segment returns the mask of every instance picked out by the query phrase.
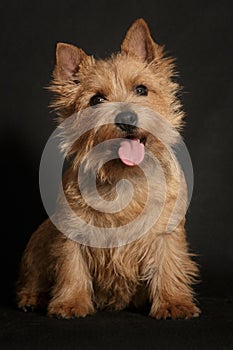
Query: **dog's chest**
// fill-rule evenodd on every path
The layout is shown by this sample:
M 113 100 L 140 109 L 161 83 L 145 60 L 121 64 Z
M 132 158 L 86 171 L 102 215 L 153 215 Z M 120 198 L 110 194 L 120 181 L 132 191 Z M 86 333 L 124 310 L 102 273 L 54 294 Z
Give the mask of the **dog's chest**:
M 87 261 L 90 273 L 93 280 L 97 285 L 102 286 L 100 285 L 110 288 L 117 283 L 124 284 L 137 284 L 139 276 L 139 265 L 138 260 L 132 250 L 128 250 L 123 248 L 103 249 L 95 249 L 90 250 L 87 257 L 88 261 Z
M 139 282 L 138 265 L 134 259 L 121 249 L 112 249 L 110 250 L 107 249 L 103 250 L 99 250 L 92 255 L 91 261 L 89 261 L 89 267 L 93 283 L 94 295 L 94 300 L 97 308 L 102 309 L 102 308 L 121 309 L 128 305 L 132 297 L 136 292 Z

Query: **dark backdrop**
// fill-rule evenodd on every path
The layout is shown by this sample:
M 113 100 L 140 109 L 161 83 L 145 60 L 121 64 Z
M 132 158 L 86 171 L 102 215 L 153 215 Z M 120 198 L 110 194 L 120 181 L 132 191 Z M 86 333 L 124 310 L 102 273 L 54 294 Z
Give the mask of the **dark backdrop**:
M 142 17 L 148 22 L 153 36 L 158 43 L 166 45 L 167 50 L 177 58 L 177 65 L 181 75 L 180 81 L 184 88 L 182 98 L 187 116 L 187 125 L 183 136 L 193 160 L 195 187 L 187 218 L 187 229 L 191 249 L 199 254 L 197 260 L 201 267 L 201 283 L 197 290 L 200 296 L 232 297 L 233 281 L 232 267 L 233 261 L 232 212 L 232 131 L 232 44 L 231 40 L 232 34 L 230 1 L 176 1 L 172 0 L 132 1 L 128 0 L 111 2 L 106 0 L 90 1 L 69 0 L 65 1 L 9 1 L 1 0 L 0 4 L 1 26 L 1 53 L 0 58 L 1 104 L 0 108 L 1 118 L 1 191 L 2 215 L 0 257 L 1 292 L 2 300 L 11 301 L 20 257 L 31 234 L 46 216 L 40 198 L 38 180 L 38 171 L 41 154 L 44 146 L 54 127 L 54 123 L 47 107 L 51 96 L 43 87 L 48 85 L 54 62 L 55 44 L 60 41 L 76 44 L 81 47 L 88 53 L 93 53 L 98 57 L 105 57 L 113 51 L 117 51 L 128 27 L 137 17 Z

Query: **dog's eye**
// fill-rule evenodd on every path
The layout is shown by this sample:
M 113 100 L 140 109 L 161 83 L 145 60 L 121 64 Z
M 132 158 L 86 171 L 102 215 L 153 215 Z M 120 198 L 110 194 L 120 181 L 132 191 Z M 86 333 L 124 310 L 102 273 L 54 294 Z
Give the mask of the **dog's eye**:
M 90 100 L 90 105 L 93 106 L 101 103 L 105 101 L 103 100 L 106 100 L 104 96 L 100 94 L 96 94 L 98 95 L 94 95 Z
M 148 91 L 147 87 L 143 85 L 140 85 L 136 87 L 135 90 L 136 94 L 142 96 L 146 96 L 148 95 Z

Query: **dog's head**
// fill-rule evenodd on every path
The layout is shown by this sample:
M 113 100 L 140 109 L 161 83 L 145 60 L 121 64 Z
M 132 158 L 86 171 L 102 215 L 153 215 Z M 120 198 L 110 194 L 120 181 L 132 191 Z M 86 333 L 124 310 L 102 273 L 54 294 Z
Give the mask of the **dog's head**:
M 92 56 L 86 55 L 83 50 L 75 46 L 62 43 L 57 44 L 56 57 L 56 64 L 54 72 L 54 78 L 51 84 L 51 90 L 57 95 L 51 106 L 60 112 L 58 113 L 64 118 L 82 109 L 102 103 L 113 102 L 129 102 L 149 107 L 163 116 L 173 124 L 177 129 L 181 124 L 183 114 L 180 109 L 180 104 L 176 97 L 179 86 L 172 79 L 175 73 L 174 68 L 173 59 L 165 57 L 163 47 L 155 43 L 151 36 L 147 25 L 143 19 L 138 19 L 129 29 L 121 46 L 121 51 L 117 54 L 105 60 L 97 60 Z
M 152 128 L 164 131 L 164 127 L 158 127 L 158 120 L 149 111 L 153 111 L 155 115 L 160 115 L 168 125 L 168 134 L 161 137 L 167 140 L 167 144 L 171 143 L 172 129 L 179 129 L 182 123 L 183 112 L 176 96 L 179 87 L 172 79 L 174 72 L 173 60 L 165 57 L 163 48 L 154 42 L 151 36 L 147 25 L 144 20 L 139 19 L 130 27 L 122 44 L 120 52 L 105 60 L 97 60 L 85 54 L 83 50 L 72 45 L 60 43 L 57 45 L 56 58 L 56 64 L 51 89 L 57 95 L 52 105 L 58 112 L 59 120 L 63 121 L 74 113 L 81 113 L 85 110 L 92 110 L 91 114 L 96 123 L 92 128 L 85 132 L 73 146 L 72 150 L 76 152 L 76 164 L 83 158 L 84 154 L 95 146 L 107 140 L 118 139 L 112 146 L 111 150 L 112 154 L 117 153 L 118 160 L 114 160 L 114 175 L 111 160 L 105 167 L 104 177 L 117 176 L 119 170 L 123 171 L 124 167 L 129 169 L 133 165 L 139 165 L 145 158 L 145 147 L 158 155 L 164 147 L 158 138 L 151 134 Z M 97 126 L 100 121 L 101 126 Z

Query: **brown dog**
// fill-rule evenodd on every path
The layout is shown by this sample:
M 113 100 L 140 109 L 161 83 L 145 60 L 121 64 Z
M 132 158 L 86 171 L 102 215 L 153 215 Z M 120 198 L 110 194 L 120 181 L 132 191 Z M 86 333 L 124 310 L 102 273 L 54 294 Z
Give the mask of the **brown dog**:
M 45 304 L 48 308 L 48 314 L 69 318 L 75 316 L 85 316 L 92 313 L 97 309 L 106 308 L 120 310 L 132 304 L 137 307 L 148 301 L 151 305 L 150 316 L 157 318 L 189 318 L 197 316 L 200 311 L 195 305 L 191 285 L 194 281 L 198 271 L 188 252 L 183 218 L 171 233 L 167 233 L 166 228 L 178 196 L 179 189 L 179 177 L 172 158 L 164 144 L 172 144 L 173 132 L 182 126 L 183 113 L 176 95 L 179 87 L 172 79 L 174 72 L 173 61 L 164 56 L 163 48 L 155 43 L 144 20 L 139 19 L 129 29 L 121 47 L 121 52 L 105 60 L 97 60 L 87 55 L 79 48 L 66 44 L 57 44 L 56 63 L 51 90 L 57 94 L 53 106 L 59 113 L 59 122 L 63 122 L 74 113 L 82 111 L 90 106 L 94 116 L 114 115 L 114 122 L 89 129 L 73 144 L 70 152 L 73 156 L 70 166 L 63 177 L 63 186 L 66 198 L 74 213 L 86 223 L 98 229 L 121 228 L 137 219 L 145 208 L 148 198 L 148 180 L 155 194 L 153 204 L 156 208 L 164 201 L 159 218 L 148 230 L 142 230 L 142 226 L 135 225 L 135 229 L 125 244 L 93 245 L 82 244 L 74 234 L 69 237 L 58 229 L 50 219 L 46 220 L 31 237 L 22 260 L 17 292 L 18 306 L 25 310 L 29 307 L 38 307 Z M 130 180 L 134 190 L 131 201 L 122 209 L 111 213 L 93 208 L 84 200 L 77 182 L 77 174 L 85 155 L 97 145 L 107 140 L 120 140 L 113 148 L 119 155 L 97 165 L 96 187 L 100 197 L 109 203 L 117 198 L 116 185 L 122 178 Z M 145 152 L 146 149 L 156 156 L 163 171 L 166 185 L 166 196 L 161 189 L 161 177 L 157 175 L 158 169 Z M 91 179 L 94 166 L 91 158 L 85 161 L 85 179 Z M 69 226 L 73 219 L 60 211 L 62 220 Z M 155 137 L 148 130 L 154 121 L 159 137 Z M 82 184 L 87 193 L 93 193 L 84 180 Z M 103 150 L 99 149 L 93 159 L 100 159 Z M 153 118 L 148 111 L 161 115 L 160 119 Z M 140 164 L 144 164 L 147 174 L 143 173 Z M 121 238 L 127 236 L 128 231 L 126 227 Z M 118 102 L 123 103 L 123 107 L 119 111 Z M 88 232 L 79 232 L 84 238 Z M 187 200 L 183 190 L 183 203 Z M 128 184 L 125 188 L 126 195 L 128 190 Z M 72 225 L 71 232 L 76 231 Z M 62 199 L 58 205 L 62 206 Z

